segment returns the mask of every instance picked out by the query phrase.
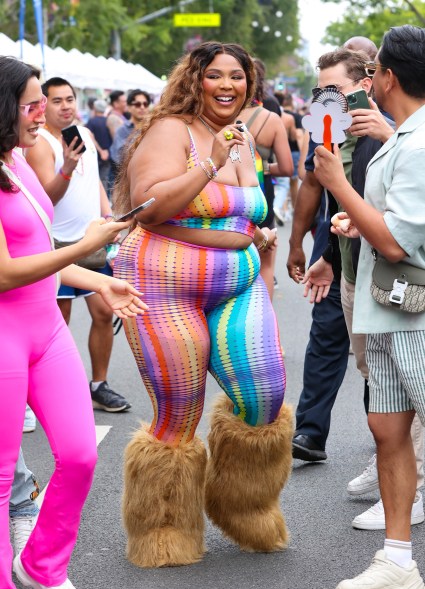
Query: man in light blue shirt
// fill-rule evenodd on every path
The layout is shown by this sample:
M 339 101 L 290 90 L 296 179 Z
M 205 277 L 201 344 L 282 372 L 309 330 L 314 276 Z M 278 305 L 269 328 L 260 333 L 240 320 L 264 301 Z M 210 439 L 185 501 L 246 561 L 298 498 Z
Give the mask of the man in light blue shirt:
M 367 70 L 374 70 L 373 86 L 379 106 L 391 114 L 396 124 L 396 132 L 372 159 L 368 167 L 364 202 L 348 183 L 338 158 L 322 147 L 316 148 L 315 173 L 322 185 L 330 189 L 352 220 L 346 236 L 363 235 L 357 276 L 354 309 L 353 332 L 367 334 L 366 354 L 369 371 L 370 400 L 369 425 L 377 443 L 379 481 L 386 522 L 386 538 L 383 550 L 377 552 L 370 568 L 354 579 L 342 581 L 336 589 L 397 589 L 404 588 L 425 589 L 412 554 L 410 535 L 410 515 L 415 494 L 416 472 L 410 429 L 415 410 L 425 424 L 425 313 L 410 314 L 393 307 L 384 307 L 375 302 L 370 293 L 371 279 L 374 262 L 371 247 L 390 262 L 404 261 L 425 270 L 425 29 L 405 25 L 393 28 L 385 35 L 375 63 Z

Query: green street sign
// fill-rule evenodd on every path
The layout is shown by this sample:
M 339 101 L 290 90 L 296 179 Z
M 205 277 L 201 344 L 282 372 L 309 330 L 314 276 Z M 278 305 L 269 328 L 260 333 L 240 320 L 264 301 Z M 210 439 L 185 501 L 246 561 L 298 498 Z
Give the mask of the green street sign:
M 174 23 L 173 23 L 175 27 L 221 27 L 221 13 L 175 13 L 174 16 Z

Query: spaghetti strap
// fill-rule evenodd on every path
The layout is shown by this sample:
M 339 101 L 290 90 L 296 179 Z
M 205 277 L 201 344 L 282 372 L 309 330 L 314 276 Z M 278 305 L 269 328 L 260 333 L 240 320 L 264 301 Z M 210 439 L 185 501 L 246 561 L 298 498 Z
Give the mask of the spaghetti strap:
M 249 130 L 252 125 L 257 117 L 263 109 L 260 105 L 258 108 L 256 108 L 254 112 L 251 116 L 246 123 L 246 126 Z
M 249 134 L 247 134 L 248 142 L 249 142 L 250 150 L 254 165 L 254 168 L 256 168 L 256 162 L 255 149 L 251 140 Z
M 187 161 L 187 168 L 188 170 L 193 168 L 199 165 L 199 159 L 194 138 L 189 126 L 187 125 L 186 125 L 190 138 L 190 153 L 189 157 Z
M 271 110 L 261 125 L 254 138 L 256 141 L 256 139 L 259 135 L 261 131 L 267 122 L 271 114 Z

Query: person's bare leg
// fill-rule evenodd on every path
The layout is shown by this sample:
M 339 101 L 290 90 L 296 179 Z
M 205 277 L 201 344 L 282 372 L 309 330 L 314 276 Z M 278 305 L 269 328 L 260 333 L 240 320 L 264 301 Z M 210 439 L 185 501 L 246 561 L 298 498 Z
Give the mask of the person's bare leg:
M 380 490 L 385 512 L 386 530 L 386 538 L 408 542 L 410 541 L 411 527 L 411 513 L 416 491 L 416 463 L 410 431 L 411 425 L 414 415 L 414 411 L 382 414 L 376 413 L 369 413 L 368 419 L 370 428 L 374 436 L 377 446 L 377 461 Z
M 113 334 L 112 313 L 110 309 L 103 300 L 99 294 L 94 294 L 86 297 L 88 309 L 92 319 L 92 324 L 90 330 L 88 344 L 92 367 L 92 380 L 95 382 L 106 381 L 108 368 L 112 350 L 113 340 Z
M 57 299 L 57 302 L 62 314 L 65 321 L 67 325 L 69 325 L 71 316 L 72 300 L 73 299 Z
M 294 177 L 290 177 L 290 196 L 293 209 L 295 208 L 295 205 L 298 192 L 299 185 L 299 181 L 298 176 Z

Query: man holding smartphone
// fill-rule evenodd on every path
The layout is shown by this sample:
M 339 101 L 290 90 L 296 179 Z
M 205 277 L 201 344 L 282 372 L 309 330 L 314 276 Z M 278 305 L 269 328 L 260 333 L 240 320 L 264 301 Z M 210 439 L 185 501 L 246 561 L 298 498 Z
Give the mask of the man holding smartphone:
M 48 79 L 42 86 L 43 92 L 47 98 L 46 115 L 46 125 L 44 129 L 39 129 L 39 140 L 26 154 L 27 161 L 33 168 L 54 206 L 53 237 L 60 242 L 71 242 L 82 238 L 89 223 L 102 215 L 107 218 L 112 216 L 111 207 L 99 176 L 96 148 L 87 129 L 78 125 L 78 130 L 84 142 L 77 147 L 77 135 L 68 146 L 62 139 L 62 130 L 72 125 L 76 114 L 76 94 L 70 83 L 61 77 Z M 128 410 L 132 406 L 127 400 L 109 387 L 107 380 L 107 373 L 113 342 L 112 312 L 105 304 L 99 294 L 72 288 L 61 285 L 58 295 L 58 303 L 66 322 L 70 321 L 72 300 L 81 296 L 85 298 L 92 321 L 89 337 L 89 350 L 92 368 L 92 379 L 90 386 L 93 406 L 109 412 L 120 412 Z M 99 272 L 112 275 L 111 268 L 106 264 Z

